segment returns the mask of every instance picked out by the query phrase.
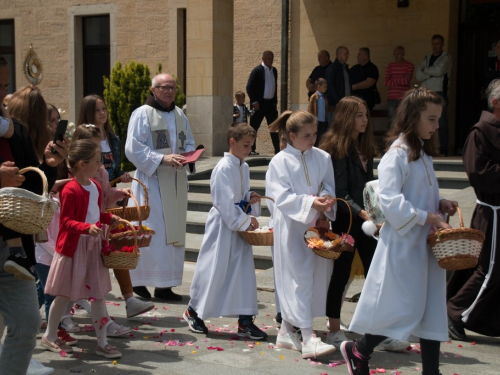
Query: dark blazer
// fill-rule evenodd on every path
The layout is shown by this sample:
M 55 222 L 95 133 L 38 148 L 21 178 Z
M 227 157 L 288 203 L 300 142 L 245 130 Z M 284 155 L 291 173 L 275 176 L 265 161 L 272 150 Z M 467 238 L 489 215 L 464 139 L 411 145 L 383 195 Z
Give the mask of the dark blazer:
M 356 153 L 354 145 L 352 145 L 347 156 L 339 160 L 332 160 L 334 170 L 336 197 L 346 200 L 350 206 L 352 211 L 353 217 L 356 217 L 360 211 L 364 209 L 363 198 L 363 191 L 366 183 L 370 181 L 374 180 L 373 167 L 373 159 L 369 159 L 367 163 L 367 170 L 366 173 L 359 157 Z M 347 207 L 341 202 L 338 206 L 338 210 L 345 213 L 349 213 Z M 350 157 L 354 153 L 354 158 Z
M 327 81 L 328 86 L 327 93 L 327 97 L 330 107 L 334 107 L 345 95 L 345 80 L 344 76 L 343 67 L 339 60 L 335 59 L 333 63 L 328 66 L 325 72 L 325 78 Z M 348 67 L 345 68 L 348 69 Z
M 260 64 L 252 70 L 247 83 L 246 90 L 248 94 L 251 104 L 257 102 L 261 103 L 263 99 L 265 86 L 265 72 L 264 67 Z M 273 104 L 277 105 L 277 88 L 278 76 L 276 68 L 272 66 L 272 70 L 275 78 L 275 94 L 273 98 Z
M 12 137 L 8 140 L 16 167 L 20 169 L 30 166 L 39 168 L 45 173 L 48 183 L 48 189 L 50 190 L 56 180 L 57 168 L 48 166 L 44 161 L 40 165 L 30 137 L 26 128 L 18 121 L 13 119 L 15 132 Z M 24 235 L 7 228 L 0 224 L 0 231 L 4 240 L 21 237 L 24 249 L 31 264 L 35 264 L 33 235 Z M 28 172 L 24 175 L 26 179 L 20 187 L 40 195 L 42 192 L 43 186 L 39 175 L 34 172 Z

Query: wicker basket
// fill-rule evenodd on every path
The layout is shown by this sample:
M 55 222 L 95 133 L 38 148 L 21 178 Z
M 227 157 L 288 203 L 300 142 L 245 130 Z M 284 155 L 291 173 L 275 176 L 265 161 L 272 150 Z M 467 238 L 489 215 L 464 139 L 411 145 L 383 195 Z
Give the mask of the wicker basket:
M 481 231 L 474 229 L 464 228 L 463 219 L 460 208 L 457 208 L 461 228 L 440 230 L 428 236 L 427 241 L 431 248 L 441 268 L 448 270 L 458 270 L 476 267 L 485 236 Z
M 26 167 L 17 173 L 22 174 L 31 171 L 39 174 L 43 183 L 43 192 L 41 196 L 27 190 L 20 188 L 9 187 L 0 189 L 0 222 L 6 227 L 22 234 L 36 234 L 45 231 L 49 225 L 58 206 L 57 203 L 50 199 L 48 195 L 48 187 L 47 180 L 44 173 L 40 169 L 33 167 Z
M 137 241 L 137 235 L 134 226 L 129 222 L 122 219 L 109 226 L 106 235 L 106 240 L 109 244 L 110 233 L 111 229 L 115 226 L 120 222 L 121 222 L 129 226 L 134 236 L 134 240 L 133 245 L 129 245 L 134 247 L 134 252 L 130 253 L 126 252 L 111 252 L 107 255 L 102 254 L 103 263 L 105 267 L 112 269 L 135 269 L 137 266 L 140 253 L 138 250 Z M 119 247 L 115 246 L 115 248 L 120 248 L 124 246 L 130 246 L 128 245 L 122 245 Z
M 251 245 L 258 246 L 273 246 L 273 232 L 267 232 L 245 231 L 239 231 L 240 234 L 244 241 Z M 261 200 L 263 198 L 268 199 L 274 202 L 273 198 L 265 196 L 261 196 Z M 245 213 L 250 205 L 249 202 L 245 209 Z
M 322 247 L 323 248 L 313 247 L 311 250 L 316 254 L 324 258 L 336 260 L 340 257 L 341 252 L 347 251 L 351 252 L 354 251 L 354 246 L 351 245 L 344 241 L 342 241 L 335 245 L 328 248 Z M 345 203 L 349 211 L 350 215 L 350 221 L 348 229 L 346 234 L 349 235 L 351 229 L 352 223 L 352 214 L 351 209 L 348 203 L 344 200 L 339 198 L 335 198 L 335 201 L 341 201 Z M 315 230 L 319 232 L 321 238 L 326 238 L 326 233 L 330 230 L 325 228 L 319 227 L 314 227 Z M 308 244 L 307 240 L 304 236 L 304 241 Z M 336 235 L 340 237 L 337 233 Z
M 150 230 L 146 230 L 142 228 L 142 221 L 140 218 L 139 223 L 139 229 L 134 232 L 134 233 L 130 230 L 124 232 L 114 233 L 110 233 L 110 241 L 115 247 L 132 246 L 135 242 L 139 248 L 149 246 L 155 231 L 151 229 Z M 136 203 L 136 207 L 130 207 L 136 210 L 136 212 L 140 210 L 138 205 Z M 132 197 L 137 203 L 136 199 L 133 195 Z M 136 214 L 140 217 L 139 213 Z
M 134 221 L 147 220 L 150 214 L 150 209 L 147 189 L 144 183 L 138 179 L 133 178 L 131 179 L 138 182 L 143 187 L 144 191 L 145 205 L 139 206 L 137 200 L 132 194 L 131 197 L 135 203 L 136 207 L 131 206 L 127 208 L 128 197 L 124 199 L 123 203 L 123 207 L 106 209 L 106 212 L 113 214 L 120 217 L 125 220 Z M 120 177 L 110 182 L 111 186 L 112 185 L 120 181 Z M 139 209 L 135 208 L 139 207 Z

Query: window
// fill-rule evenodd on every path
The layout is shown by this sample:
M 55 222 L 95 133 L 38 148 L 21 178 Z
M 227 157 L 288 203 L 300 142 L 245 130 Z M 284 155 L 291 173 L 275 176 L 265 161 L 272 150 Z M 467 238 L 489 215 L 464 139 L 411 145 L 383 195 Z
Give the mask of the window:
M 15 45 L 14 24 L 14 20 L 0 20 L 0 53 L 7 61 L 9 65 L 10 73 L 10 84 L 7 90 L 8 93 L 12 93 L 16 91 L 15 82 L 15 70 L 16 66 L 15 61 Z
M 94 94 L 103 95 L 104 88 L 103 81 L 103 76 L 109 77 L 110 73 L 110 18 L 108 14 L 101 16 L 91 16 L 82 18 L 83 49 L 83 91 L 84 96 Z

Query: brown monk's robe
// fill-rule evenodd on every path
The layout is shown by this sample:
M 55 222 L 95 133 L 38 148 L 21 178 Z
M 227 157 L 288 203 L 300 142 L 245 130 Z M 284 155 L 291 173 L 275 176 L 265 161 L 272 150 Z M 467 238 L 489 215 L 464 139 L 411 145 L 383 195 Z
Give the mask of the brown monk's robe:
M 464 166 L 471 185 L 474 189 L 478 200 L 493 206 L 500 206 L 500 120 L 491 113 L 483 110 L 480 120 L 471 130 L 465 143 L 463 157 Z M 492 241 L 493 219 L 494 212 L 491 208 L 477 204 L 473 213 L 471 221 L 471 228 L 478 229 L 485 233 L 485 239 L 477 267 L 454 272 L 447 286 L 447 306 L 448 314 L 455 324 L 461 324 L 461 314 L 471 306 L 479 292 L 489 268 Z M 500 336 L 500 209 L 497 213 L 496 251 L 493 269 L 488 285 L 470 314 L 467 323 L 462 323 L 465 328 L 480 334 L 491 336 Z

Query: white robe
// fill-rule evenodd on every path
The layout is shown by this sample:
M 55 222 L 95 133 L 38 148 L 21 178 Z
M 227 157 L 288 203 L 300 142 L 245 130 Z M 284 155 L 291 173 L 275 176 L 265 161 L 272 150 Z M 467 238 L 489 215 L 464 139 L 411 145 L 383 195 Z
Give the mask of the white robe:
M 132 113 L 129 123 L 125 148 L 126 157 L 138 168 L 134 176 L 147 186 L 151 211 L 149 218 L 143 224 L 155 230 L 156 234 L 153 237 L 149 247 L 140 249 L 141 255 L 136 269 L 130 271 L 133 286 L 173 287 L 182 284 L 185 247 L 166 245 L 166 235 L 160 190 L 156 171 L 163 157 L 161 153 L 155 151 L 148 117 L 144 106 L 141 106 Z M 177 137 L 174 111 L 169 112 L 163 112 L 165 120 L 165 127 L 169 133 L 172 153 L 178 153 Z M 186 116 L 182 115 L 186 125 L 187 132 L 186 136 L 185 153 L 194 150 L 194 139 Z M 140 205 L 144 205 L 144 192 L 142 186 L 133 180 L 131 188 Z M 129 200 L 130 205 L 135 204 Z
M 312 328 L 313 317 L 326 316 L 326 298 L 333 265 L 331 260 L 319 257 L 308 248 L 304 240 L 304 234 L 308 228 L 314 226 L 320 215 L 312 206 L 315 196 L 335 195 L 335 187 L 333 165 L 329 154 L 315 147 L 303 153 L 289 145 L 271 160 L 266 177 L 266 194 L 275 199 L 275 206 L 273 212 L 275 281 L 283 319 L 301 328 Z M 330 219 L 335 220 L 335 210 L 326 213 Z
M 426 241 L 430 230 L 430 224 L 425 224 L 428 212 L 436 213 L 439 206 L 439 190 L 433 167 L 432 158 L 423 153 L 421 158 L 413 162 L 408 162 L 401 136 L 382 159 L 378 168 L 380 191 L 379 197 L 381 208 L 387 220 L 381 230 L 380 237 L 350 328 L 354 332 L 382 335 L 401 340 L 413 340 L 420 338 L 441 341 L 448 341 L 446 302 L 446 271 L 440 268 Z
M 252 250 L 252 246 L 246 243 L 237 231 L 245 231 L 251 223 L 251 216 L 260 216 L 261 206 L 259 202 L 251 206 L 252 210 L 250 215 L 246 214 L 238 205 L 241 200 L 250 201 L 250 181 L 248 164 L 226 152 L 212 172 L 210 184 L 213 206 L 210 211 L 207 219 L 205 233 L 200 250 L 190 291 L 191 300 L 189 304 L 197 313 L 201 319 L 223 316 L 254 315 L 258 313 L 255 269 Z

